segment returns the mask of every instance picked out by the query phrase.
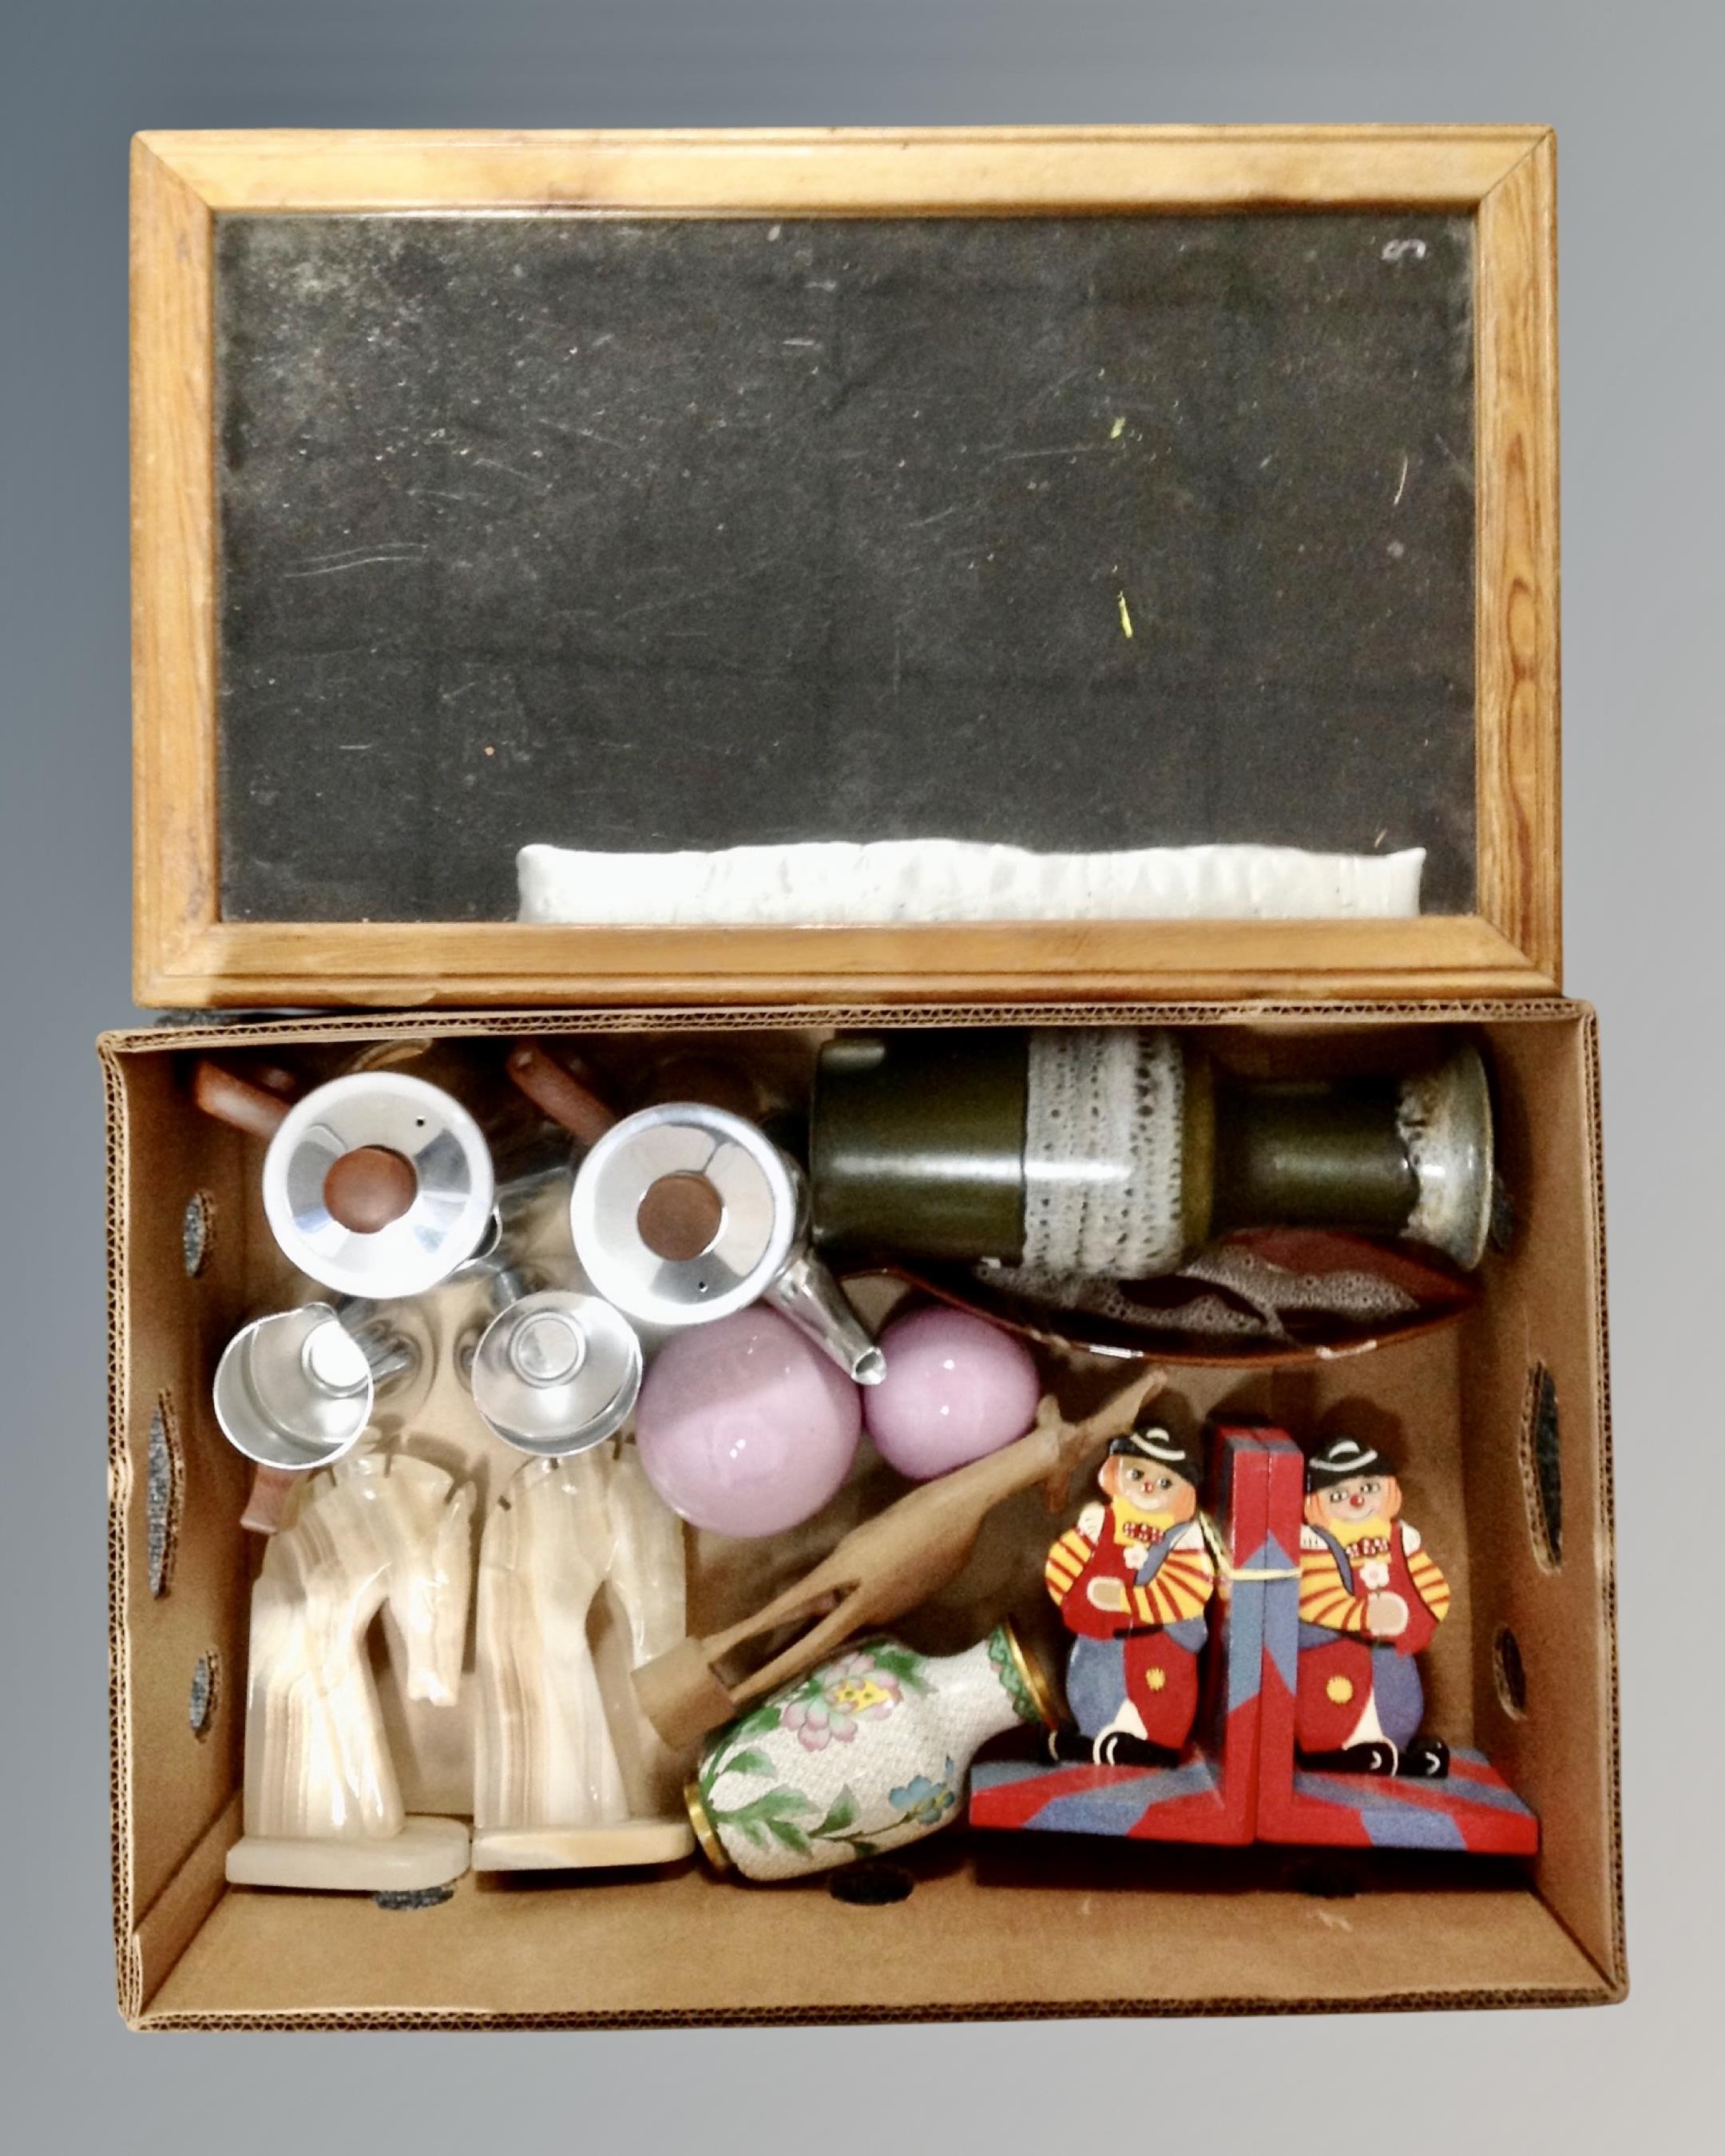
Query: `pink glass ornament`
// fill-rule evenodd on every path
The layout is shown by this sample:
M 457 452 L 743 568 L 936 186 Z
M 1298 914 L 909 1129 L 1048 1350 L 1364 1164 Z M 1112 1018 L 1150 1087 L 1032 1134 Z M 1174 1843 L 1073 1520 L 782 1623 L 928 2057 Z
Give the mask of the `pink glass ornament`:
M 1033 1358 L 1018 1338 L 969 1313 L 942 1306 L 920 1308 L 893 1322 L 880 1338 L 887 1375 L 866 1394 L 865 1413 L 869 1432 L 880 1454 L 899 1472 L 913 1480 L 930 1480 L 1009 1444 L 1025 1434 L 1034 1419 L 1041 1387 Z
M 741 1538 L 769 1536 L 804 1521 L 827 1503 L 845 1481 L 859 1441 L 861 1419 L 859 1389 L 802 1332 L 771 1309 L 758 1305 L 673 1335 L 651 1363 L 640 1392 L 634 1427 L 642 1463 L 655 1491 L 680 1516 L 696 1526 Z

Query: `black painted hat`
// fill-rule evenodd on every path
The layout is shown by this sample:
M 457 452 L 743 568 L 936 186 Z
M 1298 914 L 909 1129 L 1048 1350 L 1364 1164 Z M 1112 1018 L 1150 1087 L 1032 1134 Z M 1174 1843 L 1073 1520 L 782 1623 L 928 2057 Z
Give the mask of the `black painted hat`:
M 1330 1440 L 1322 1450 L 1307 1460 L 1306 1486 L 1308 1492 L 1324 1490 L 1357 1476 L 1375 1473 L 1387 1476 L 1395 1474 L 1394 1464 L 1373 1447 L 1352 1436 L 1338 1435 Z
M 1185 1443 L 1174 1438 L 1165 1426 L 1151 1423 L 1112 1440 L 1108 1448 L 1108 1456 L 1129 1455 L 1165 1466 L 1196 1486 L 1203 1473 L 1201 1440 Z

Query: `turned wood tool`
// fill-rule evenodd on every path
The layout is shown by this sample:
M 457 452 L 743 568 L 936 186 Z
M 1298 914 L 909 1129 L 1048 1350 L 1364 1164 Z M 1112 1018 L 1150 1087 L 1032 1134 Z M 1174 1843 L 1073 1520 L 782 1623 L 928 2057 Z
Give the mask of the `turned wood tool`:
M 634 1682 L 644 1712 L 668 1745 L 680 1748 L 732 1718 L 781 1684 L 802 1675 L 853 1635 L 896 1619 L 945 1585 L 967 1562 L 984 1516 L 1009 1496 L 1040 1484 L 1051 1513 L 1065 1504 L 1071 1478 L 1111 1440 L 1127 1432 L 1166 1382 L 1162 1373 L 1141 1373 L 1086 1418 L 1068 1423 L 1051 1395 L 1043 1399 L 1033 1429 L 1015 1443 L 911 1491 L 848 1534 L 820 1564 L 751 1618 L 704 1640 L 688 1639 L 634 1672 Z M 718 1673 L 726 1659 L 766 1635 L 800 1623 L 808 1628 L 747 1676 L 732 1685 Z
M 613 1127 L 618 1119 L 614 1111 L 565 1065 L 531 1042 L 521 1042 L 512 1050 L 507 1060 L 508 1075 L 517 1087 L 546 1116 L 567 1132 L 584 1147 L 590 1147 Z

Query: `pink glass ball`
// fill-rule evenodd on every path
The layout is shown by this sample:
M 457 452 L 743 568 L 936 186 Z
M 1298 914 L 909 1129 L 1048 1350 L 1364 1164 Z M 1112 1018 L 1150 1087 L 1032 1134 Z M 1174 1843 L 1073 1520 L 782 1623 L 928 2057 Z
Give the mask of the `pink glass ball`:
M 636 1437 L 643 1466 L 655 1491 L 680 1517 L 696 1526 L 733 1537 L 760 1538 L 811 1517 L 836 1494 L 849 1472 L 860 1437 L 861 1413 L 857 1386 L 808 1338 L 778 1312 L 758 1305 L 673 1335 L 653 1360 L 643 1383 L 636 1413 Z
M 890 1323 L 879 1341 L 887 1364 L 885 1379 L 865 1392 L 865 1415 L 869 1433 L 880 1455 L 901 1474 L 915 1481 L 930 1480 L 1009 1444 L 1029 1431 L 1035 1415 L 1041 1389 L 1034 1358 L 1016 1337 L 971 1314 L 942 1306 L 918 1309 Z

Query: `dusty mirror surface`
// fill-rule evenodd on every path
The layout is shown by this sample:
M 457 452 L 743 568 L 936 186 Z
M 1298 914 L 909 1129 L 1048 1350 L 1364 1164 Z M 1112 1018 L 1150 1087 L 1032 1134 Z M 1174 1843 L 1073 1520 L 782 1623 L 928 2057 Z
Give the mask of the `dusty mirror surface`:
M 216 235 L 222 908 L 227 920 L 508 920 L 516 911 L 516 849 L 531 842 L 637 852 L 822 839 L 957 838 L 1066 851 L 1250 840 L 1363 855 L 1425 847 L 1423 911 L 1467 913 L 1475 903 L 1472 223 L 1466 218 L 1327 213 L 1249 216 L 735 220 L 535 215 L 223 215 Z

